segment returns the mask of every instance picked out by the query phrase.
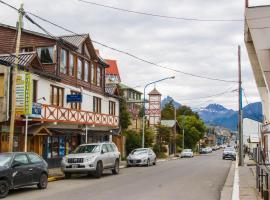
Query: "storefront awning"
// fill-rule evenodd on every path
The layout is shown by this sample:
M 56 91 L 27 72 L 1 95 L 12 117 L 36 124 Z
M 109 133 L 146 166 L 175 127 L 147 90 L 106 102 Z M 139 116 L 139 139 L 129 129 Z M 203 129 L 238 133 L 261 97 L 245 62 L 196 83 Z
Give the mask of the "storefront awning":
M 28 134 L 31 135 L 35 136 L 36 135 L 50 135 L 51 137 L 52 133 L 48 128 L 47 128 L 43 126 L 38 126 L 36 127 L 30 127 L 28 130 Z

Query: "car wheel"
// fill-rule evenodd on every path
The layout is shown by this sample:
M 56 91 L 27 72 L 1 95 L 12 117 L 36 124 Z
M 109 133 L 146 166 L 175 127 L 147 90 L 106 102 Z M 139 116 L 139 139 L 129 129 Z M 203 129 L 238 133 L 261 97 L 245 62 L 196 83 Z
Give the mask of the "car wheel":
M 112 173 L 116 175 L 117 173 L 118 175 L 120 170 L 119 167 L 119 161 L 117 158 L 115 161 L 114 169 L 112 169 Z
M 65 173 L 65 179 L 70 179 L 71 178 L 71 174 L 69 173 Z
M 150 159 L 147 160 L 147 165 L 145 166 L 149 167 L 150 165 Z
M 103 170 L 103 165 L 101 161 L 100 160 L 97 164 L 95 174 L 94 172 L 94 176 L 97 178 L 100 178 L 102 176 Z
M 153 163 L 153 165 L 156 165 L 157 164 L 156 159 L 156 157 Z
M 47 188 L 48 180 L 48 176 L 44 173 L 42 173 L 40 177 L 39 182 L 37 186 L 39 189 L 46 189 Z
M 9 186 L 7 181 L 5 180 L 0 180 L 0 198 L 3 198 L 7 196 L 9 191 Z

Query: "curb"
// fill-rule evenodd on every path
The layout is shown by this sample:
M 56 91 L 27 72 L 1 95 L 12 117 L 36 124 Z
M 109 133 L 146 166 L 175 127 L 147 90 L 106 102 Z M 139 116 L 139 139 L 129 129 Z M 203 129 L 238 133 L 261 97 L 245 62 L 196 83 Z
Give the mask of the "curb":
M 224 185 L 221 192 L 220 199 L 221 200 L 232 200 L 234 184 L 235 171 L 236 163 L 237 162 L 233 161 L 230 168 Z
M 52 176 L 48 178 L 48 182 L 52 182 L 64 179 L 66 177 L 62 176 Z

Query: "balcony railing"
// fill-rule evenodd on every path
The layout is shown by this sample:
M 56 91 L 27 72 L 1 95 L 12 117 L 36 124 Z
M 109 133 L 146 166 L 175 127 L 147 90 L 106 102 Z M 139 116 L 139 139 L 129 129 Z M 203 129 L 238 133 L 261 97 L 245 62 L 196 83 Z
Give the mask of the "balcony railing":
M 41 114 L 41 118 L 39 119 L 32 119 L 32 121 L 56 122 L 68 123 L 77 124 L 81 124 L 92 125 L 103 126 L 118 127 L 119 125 L 119 117 L 117 116 L 106 114 L 97 113 L 86 111 L 73 109 L 69 108 L 59 107 L 58 106 L 42 104 Z

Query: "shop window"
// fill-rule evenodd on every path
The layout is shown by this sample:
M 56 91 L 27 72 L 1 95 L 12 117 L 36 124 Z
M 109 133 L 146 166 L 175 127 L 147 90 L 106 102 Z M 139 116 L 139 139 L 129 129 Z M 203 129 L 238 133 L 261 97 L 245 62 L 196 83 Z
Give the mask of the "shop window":
M 37 48 L 37 51 L 39 59 L 40 59 L 41 63 L 46 64 L 53 64 L 54 62 L 54 47 L 41 47 Z
M 95 97 L 93 97 L 93 112 L 97 113 L 101 113 L 101 98 Z
M 66 50 L 62 49 L 61 48 L 61 52 L 60 65 L 60 72 L 64 74 L 67 74 L 67 54 L 68 54 Z
M 0 74 L 0 97 L 4 97 L 4 91 L 5 87 L 4 82 L 4 74 Z
M 115 115 L 115 111 L 116 103 L 112 101 L 109 101 L 109 114 L 111 115 Z
M 64 90 L 63 88 L 52 85 L 51 86 L 51 104 L 56 106 L 60 106 L 63 107 L 64 97 Z

